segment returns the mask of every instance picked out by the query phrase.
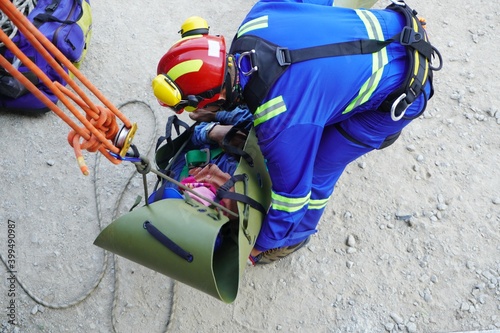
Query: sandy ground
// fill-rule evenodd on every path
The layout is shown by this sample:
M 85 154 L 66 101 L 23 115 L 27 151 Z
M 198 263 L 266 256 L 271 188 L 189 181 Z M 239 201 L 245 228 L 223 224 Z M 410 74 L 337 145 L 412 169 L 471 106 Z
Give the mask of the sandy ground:
M 11 274 L 0 264 L 0 333 L 11 332 L 411 332 L 500 331 L 500 112 L 499 108 L 500 74 L 496 61 L 499 54 L 500 4 L 490 0 L 415 0 L 408 3 L 427 19 L 429 35 L 444 56 L 444 69 L 435 76 L 436 93 L 425 115 L 414 121 L 391 148 L 369 154 L 350 165 L 340 181 L 322 219 L 319 229 L 307 248 L 271 266 L 246 269 L 236 301 L 229 305 L 190 287 L 92 245 L 100 229 L 128 210 L 137 195 L 142 195 L 142 180 L 131 164 L 114 165 L 95 154 L 85 154 L 92 175 L 82 176 L 66 139 L 69 127 L 53 113 L 37 116 L 0 113 L 0 182 L 0 254 L 6 256 L 8 232 L 15 225 L 16 276 L 19 282 L 14 284 L 15 296 L 10 296 Z M 140 126 L 135 142 L 143 154 L 152 157 L 152 146 L 170 113 L 158 106 L 149 87 L 159 58 L 178 37 L 176 33 L 184 19 L 194 14 L 207 18 L 212 32 L 231 37 L 253 1 L 237 0 L 92 1 L 94 15 L 93 36 L 83 72 L 104 95 Z M 8 307 L 14 299 L 16 325 L 9 324 Z M 386 6 L 390 1 L 379 1 L 378 6 Z

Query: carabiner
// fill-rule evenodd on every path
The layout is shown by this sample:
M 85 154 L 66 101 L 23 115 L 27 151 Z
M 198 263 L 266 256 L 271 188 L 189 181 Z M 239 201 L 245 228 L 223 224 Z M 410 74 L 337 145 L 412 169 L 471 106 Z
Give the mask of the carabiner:
M 401 101 L 403 101 L 406 96 L 406 93 L 403 93 L 394 101 L 391 107 L 390 116 L 391 114 L 391 119 L 394 121 L 398 121 L 403 118 L 404 115 L 406 111 L 410 104 L 409 104 L 402 110 L 398 116 L 396 116 L 396 111 L 397 107 Z

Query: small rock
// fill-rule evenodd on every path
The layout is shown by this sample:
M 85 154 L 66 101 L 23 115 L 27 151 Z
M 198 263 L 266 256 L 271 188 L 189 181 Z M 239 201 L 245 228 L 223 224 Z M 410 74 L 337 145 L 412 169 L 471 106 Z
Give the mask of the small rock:
M 407 221 L 411 219 L 413 215 L 408 213 L 400 212 L 399 212 L 395 214 L 396 219 L 399 220 Z
M 415 323 L 411 322 L 406 325 L 406 327 L 408 332 L 411 333 L 416 333 L 417 331 L 417 327 Z
M 466 265 L 467 269 L 472 270 L 476 267 L 475 266 L 474 262 L 470 261 L 467 261 Z
M 48 160 L 46 161 L 47 165 L 51 166 L 55 165 L 55 161 L 53 160 Z
M 38 306 L 36 305 L 32 308 L 31 313 L 33 315 L 35 315 L 38 311 Z
M 467 302 L 463 302 L 461 305 L 460 310 L 464 311 L 468 311 L 470 307 L 469 303 Z
M 487 109 L 486 112 L 490 117 L 495 117 L 497 112 L 498 111 L 494 108 L 491 107 Z
M 443 203 L 439 203 L 437 206 L 437 208 L 439 211 L 443 211 L 447 209 L 448 206 L 447 205 Z
M 356 245 L 356 241 L 354 236 L 352 235 L 348 235 L 346 243 L 349 247 L 354 247 Z
M 484 290 L 486 286 L 485 283 L 482 282 L 477 284 L 474 287 L 474 289 L 480 290 Z
M 431 302 L 432 300 L 432 294 L 431 296 L 430 292 L 424 292 L 424 300 L 427 302 Z
M 495 198 L 492 200 L 493 204 L 498 205 L 500 205 L 500 197 L 496 197 L 498 198 Z
M 390 316 L 397 324 L 402 324 L 403 322 L 403 318 L 401 317 L 396 313 L 391 313 Z
M 450 97 L 453 101 L 454 100 L 460 101 L 462 98 L 462 94 L 458 91 L 454 91 L 451 95 L 450 93 Z
M 407 147 L 406 145 L 406 150 L 410 152 L 414 152 L 416 149 L 414 145 L 408 145 Z

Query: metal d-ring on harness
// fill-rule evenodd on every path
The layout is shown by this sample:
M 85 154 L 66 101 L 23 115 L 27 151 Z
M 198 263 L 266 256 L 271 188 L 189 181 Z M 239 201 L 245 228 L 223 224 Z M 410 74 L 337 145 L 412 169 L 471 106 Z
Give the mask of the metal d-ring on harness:
M 407 109 L 411 104 L 406 104 L 406 105 L 403 109 L 398 111 L 397 109 L 400 104 L 406 97 L 406 93 L 403 93 L 392 103 L 390 112 L 391 118 L 394 121 L 398 121 L 402 119 L 405 114 Z M 395 114 L 400 114 L 398 115 Z
M 252 65 L 250 70 L 248 71 L 243 71 L 241 68 L 241 61 L 246 57 L 250 58 L 249 59 L 251 65 L 255 62 L 255 53 L 256 53 L 255 49 L 252 49 L 252 50 L 241 53 L 240 58 L 239 56 L 237 65 L 243 75 L 248 76 L 257 71 L 258 71 L 258 66 L 254 66 Z
M 400 33 L 385 41 L 370 39 L 337 43 L 292 50 L 272 43 L 256 36 L 246 35 L 235 39 L 232 44 L 230 54 L 240 54 L 237 64 L 241 72 L 250 78 L 243 91 L 243 95 L 251 112 L 254 113 L 261 104 L 276 80 L 294 63 L 325 57 L 329 57 L 376 53 L 393 42 L 397 42 L 406 47 L 410 65 L 403 84 L 386 98 L 379 108 L 380 111 L 389 112 L 393 121 L 398 121 L 403 118 L 407 109 L 420 94 L 425 94 L 425 102 L 432 96 L 433 92 L 431 84 L 431 93 L 428 97 L 423 88 L 428 81 L 432 82 L 432 72 L 442 69 L 442 58 L 438 50 L 429 43 L 421 22 L 417 17 L 417 12 L 408 7 L 404 1 L 391 0 L 392 4 L 386 8 L 403 14 L 406 19 L 406 25 Z M 242 70 L 242 60 L 248 58 L 251 70 Z M 439 60 L 439 66 L 432 66 L 431 61 L 436 55 Z

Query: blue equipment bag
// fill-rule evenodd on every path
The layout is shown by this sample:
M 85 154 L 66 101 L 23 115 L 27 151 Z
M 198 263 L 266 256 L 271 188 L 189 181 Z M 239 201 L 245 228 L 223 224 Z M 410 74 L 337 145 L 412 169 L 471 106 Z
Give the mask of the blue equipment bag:
M 91 35 L 92 18 L 89 0 L 39 0 L 27 17 L 39 30 L 47 38 L 78 68 L 85 57 Z M 24 87 L 18 80 L 13 77 L 4 69 L 0 67 L 0 110 L 21 111 L 32 113 L 42 113 L 51 110 Z M 18 32 L 11 40 L 53 81 L 57 81 L 66 86 L 66 83 L 60 76 L 36 50 L 22 33 Z M 47 96 L 52 102 L 57 103 L 58 99 L 45 85 L 4 46 L 0 46 L 0 52 L 9 61 Z

